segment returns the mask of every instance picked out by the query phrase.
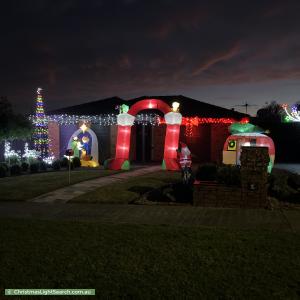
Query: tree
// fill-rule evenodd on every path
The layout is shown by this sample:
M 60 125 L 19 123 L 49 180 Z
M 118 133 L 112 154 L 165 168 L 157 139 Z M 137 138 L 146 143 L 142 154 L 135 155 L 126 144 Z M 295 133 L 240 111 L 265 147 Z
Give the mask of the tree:
M 36 108 L 35 121 L 35 125 L 33 137 L 34 140 L 35 150 L 41 153 L 41 157 L 43 158 L 48 156 L 49 148 L 48 126 L 48 123 L 45 114 L 44 109 L 44 105 L 42 93 L 42 88 L 38 88 L 37 91 Z
M 265 123 L 280 123 L 284 114 L 284 110 L 283 110 L 282 106 L 275 101 L 272 101 L 272 102 L 261 109 L 260 108 L 257 112 L 257 118 L 261 121 Z
M 0 140 L 6 140 L 25 139 L 30 138 L 32 134 L 32 125 L 30 121 L 24 116 L 19 114 L 14 114 L 11 103 L 7 99 L 7 98 L 2 96 L 0 99 Z

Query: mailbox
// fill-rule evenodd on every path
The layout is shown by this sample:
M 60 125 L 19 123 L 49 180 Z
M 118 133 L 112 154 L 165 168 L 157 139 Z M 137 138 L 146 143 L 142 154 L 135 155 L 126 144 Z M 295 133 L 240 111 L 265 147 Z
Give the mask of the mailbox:
M 74 152 L 73 149 L 67 149 L 65 153 L 65 155 L 71 157 L 69 156 L 73 156 Z

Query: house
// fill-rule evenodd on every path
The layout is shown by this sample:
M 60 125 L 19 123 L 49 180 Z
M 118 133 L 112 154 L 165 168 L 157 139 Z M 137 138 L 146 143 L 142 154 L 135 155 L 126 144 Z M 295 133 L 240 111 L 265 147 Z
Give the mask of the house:
M 138 103 L 154 103 L 159 102 L 171 109 L 172 103 L 176 101 L 180 104 L 179 111 L 182 117 L 179 135 L 179 140 L 187 144 L 192 153 L 194 162 L 222 162 L 222 153 L 224 142 L 229 135 L 228 126 L 234 122 L 247 122 L 249 116 L 245 114 L 203 102 L 180 95 L 172 96 L 145 96 L 128 100 L 115 97 L 54 110 L 47 113 L 49 121 L 49 137 L 51 141 L 51 149 L 55 157 L 62 157 L 65 153 L 66 149 L 70 148 L 75 132 L 79 133 L 82 125 L 86 126 L 91 140 L 97 140 L 97 148 L 94 144 L 94 157 L 97 156 L 100 163 L 115 156 L 118 131 L 117 118 L 120 107 L 124 104 L 130 107 Z M 129 160 L 133 162 L 162 162 L 164 155 L 165 138 L 167 126 L 164 121 L 165 111 L 154 105 L 149 105 L 138 111 L 131 127 L 129 149 Z

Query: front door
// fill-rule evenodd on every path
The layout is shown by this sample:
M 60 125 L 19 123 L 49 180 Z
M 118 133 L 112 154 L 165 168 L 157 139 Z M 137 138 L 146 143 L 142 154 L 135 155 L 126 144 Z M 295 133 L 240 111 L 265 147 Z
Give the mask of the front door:
M 144 162 L 149 162 L 151 161 L 151 157 L 152 137 L 152 129 L 150 125 L 136 125 L 136 161 L 146 163 Z

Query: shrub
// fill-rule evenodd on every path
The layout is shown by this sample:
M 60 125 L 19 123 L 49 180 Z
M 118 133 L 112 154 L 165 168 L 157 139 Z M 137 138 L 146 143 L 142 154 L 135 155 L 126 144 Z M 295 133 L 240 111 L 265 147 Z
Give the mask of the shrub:
M 27 162 L 29 165 L 41 162 L 36 158 L 29 158 L 28 157 Z
M 69 164 L 69 160 L 65 157 L 63 157 L 60 161 L 60 166 L 63 168 L 68 168 Z
M 11 155 L 8 160 L 8 158 L 5 160 L 8 161 L 11 166 L 14 165 L 16 165 L 20 163 L 20 156 L 16 154 L 17 155 Z
M 1 166 L 5 169 L 6 173 L 7 172 L 9 171 L 9 167 L 8 166 L 5 162 L 1 162 L 0 165 Z
M 60 170 L 61 167 L 60 160 L 55 160 L 54 162 L 53 160 L 52 167 L 55 171 L 56 170 Z
M 47 171 L 47 164 L 43 161 L 42 160 L 39 164 L 39 169 L 42 171 Z
M 7 169 L 2 165 L 0 165 L 0 178 L 3 177 L 5 177 L 7 174 Z
M 74 157 L 72 161 L 74 168 L 82 167 L 81 166 L 81 162 L 79 158 L 78 157 Z
M 217 181 L 226 185 L 240 186 L 241 184 L 241 179 L 240 166 L 232 165 L 223 165 L 218 168 L 217 175 Z
M 15 164 L 11 166 L 10 169 L 10 173 L 12 176 L 16 175 L 20 175 L 21 173 L 21 169 L 20 165 L 16 164 Z
M 188 203 L 192 203 L 193 199 L 193 190 L 192 186 L 185 184 L 181 183 L 177 183 L 172 185 L 173 191 L 173 195 L 176 200 L 176 202 Z
M 297 190 L 298 189 L 300 188 L 300 175 L 299 175 L 295 173 L 290 173 L 288 176 L 287 182 L 289 186 Z
M 211 164 L 211 163 L 209 164 L 204 164 L 198 167 L 198 169 L 196 173 L 196 180 L 209 181 L 215 181 L 216 179 L 217 171 L 217 167 L 215 164 Z
M 29 164 L 27 162 L 23 162 L 21 165 L 21 168 L 23 172 L 27 172 L 29 168 Z
M 273 169 L 271 174 L 269 177 L 269 192 L 270 196 L 277 198 L 280 201 L 294 202 L 299 203 L 300 201 L 300 192 L 298 184 L 300 179 L 300 175 L 295 174 L 285 170 L 279 170 Z
M 39 170 L 40 164 L 38 163 L 34 163 L 30 164 L 30 172 L 33 173 L 37 173 Z

